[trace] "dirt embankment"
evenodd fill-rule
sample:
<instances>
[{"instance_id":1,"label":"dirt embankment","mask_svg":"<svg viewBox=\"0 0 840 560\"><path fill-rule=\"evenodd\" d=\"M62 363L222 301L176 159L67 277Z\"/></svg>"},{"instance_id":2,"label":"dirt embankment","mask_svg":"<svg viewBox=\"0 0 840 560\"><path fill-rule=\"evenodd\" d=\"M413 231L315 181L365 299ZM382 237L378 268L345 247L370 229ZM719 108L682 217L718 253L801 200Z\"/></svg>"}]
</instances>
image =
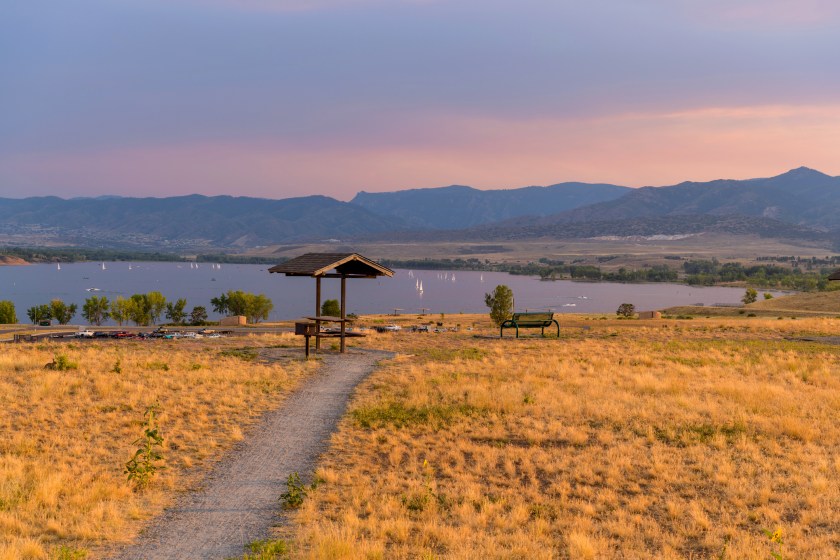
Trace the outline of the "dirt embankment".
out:
<instances>
[{"instance_id":1,"label":"dirt embankment","mask_svg":"<svg viewBox=\"0 0 840 560\"><path fill-rule=\"evenodd\" d=\"M32 264L18 257L11 256L7 255L0 255L0 266L26 265Z\"/></svg>"}]
</instances>

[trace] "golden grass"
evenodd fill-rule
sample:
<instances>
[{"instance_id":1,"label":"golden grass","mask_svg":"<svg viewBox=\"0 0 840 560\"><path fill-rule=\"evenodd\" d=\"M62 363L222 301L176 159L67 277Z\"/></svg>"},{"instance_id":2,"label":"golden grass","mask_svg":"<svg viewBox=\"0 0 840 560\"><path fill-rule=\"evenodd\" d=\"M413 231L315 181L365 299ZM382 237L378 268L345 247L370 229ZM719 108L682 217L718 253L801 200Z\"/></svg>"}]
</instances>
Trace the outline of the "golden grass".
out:
<instances>
[{"instance_id":1,"label":"golden grass","mask_svg":"<svg viewBox=\"0 0 840 560\"><path fill-rule=\"evenodd\" d=\"M373 335L361 343L402 353L363 384L320 467L323 482L299 511L293 543L298 558L687 558L766 559L773 548L762 529L783 529L786 558L838 558L840 549L840 347L794 339L840 333L840 320L697 319L692 321L626 321L563 317L562 339L492 340L469 333ZM451 323L480 320L454 316Z\"/></svg>"},{"instance_id":2,"label":"golden grass","mask_svg":"<svg viewBox=\"0 0 840 560\"><path fill-rule=\"evenodd\" d=\"M0 483L0 560L55 557L61 545L72 551L90 549L130 540L145 522L172 501L176 491L190 485L223 450L242 438L249 425L293 388L310 368L301 364L264 365L221 354L220 350L258 344L289 343L291 336L204 341L80 342L5 346L0 358ZM137 446L132 444L140 435L145 407L159 401L162 412L159 423L165 440L165 468L145 492L135 492L122 471ZM58 354L78 364L78 369L56 371L43 368ZM118 360L121 373L113 371Z\"/></svg>"}]
</instances>

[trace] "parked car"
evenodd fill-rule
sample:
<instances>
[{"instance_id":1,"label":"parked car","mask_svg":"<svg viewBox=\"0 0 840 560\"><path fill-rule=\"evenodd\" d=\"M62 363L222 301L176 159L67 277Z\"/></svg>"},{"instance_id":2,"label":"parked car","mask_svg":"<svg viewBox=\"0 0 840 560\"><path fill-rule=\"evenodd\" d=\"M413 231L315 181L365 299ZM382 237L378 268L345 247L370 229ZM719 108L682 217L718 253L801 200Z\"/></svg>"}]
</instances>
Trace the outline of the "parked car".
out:
<instances>
[{"instance_id":1,"label":"parked car","mask_svg":"<svg viewBox=\"0 0 840 560\"><path fill-rule=\"evenodd\" d=\"M401 326L394 324L389 325L375 326L376 331L381 333L388 332L396 332L401 330Z\"/></svg>"},{"instance_id":2,"label":"parked car","mask_svg":"<svg viewBox=\"0 0 840 560\"><path fill-rule=\"evenodd\" d=\"M94 332L88 329L84 329L77 332L76 335L77 338L93 338L94 336Z\"/></svg>"}]
</instances>

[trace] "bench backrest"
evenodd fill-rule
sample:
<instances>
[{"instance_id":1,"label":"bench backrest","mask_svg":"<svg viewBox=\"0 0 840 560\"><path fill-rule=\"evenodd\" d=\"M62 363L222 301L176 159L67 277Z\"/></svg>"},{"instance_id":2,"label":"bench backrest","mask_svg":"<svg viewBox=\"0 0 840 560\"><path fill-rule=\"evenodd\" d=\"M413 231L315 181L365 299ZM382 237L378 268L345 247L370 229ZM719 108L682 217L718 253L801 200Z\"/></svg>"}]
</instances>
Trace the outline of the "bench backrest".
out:
<instances>
[{"instance_id":1,"label":"bench backrest","mask_svg":"<svg viewBox=\"0 0 840 560\"><path fill-rule=\"evenodd\" d=\"M531 322L546 321L550 322L553 318L553 313L549 312L526 312L524 313L513 313L512 317L512 321L517 322Z\"/></svg>"}]
</instances>

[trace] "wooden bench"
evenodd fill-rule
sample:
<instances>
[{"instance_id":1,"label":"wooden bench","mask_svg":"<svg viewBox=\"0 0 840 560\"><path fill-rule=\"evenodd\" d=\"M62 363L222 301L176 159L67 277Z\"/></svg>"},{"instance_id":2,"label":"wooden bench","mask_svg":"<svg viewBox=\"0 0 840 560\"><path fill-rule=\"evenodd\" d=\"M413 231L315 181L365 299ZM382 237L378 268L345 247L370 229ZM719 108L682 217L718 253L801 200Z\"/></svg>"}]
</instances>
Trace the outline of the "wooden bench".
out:
<instances>
[{"instance_id":1,"label":"wooden bench","mask_svg":"<svg viewBox=\"0 0 840 560\"><path fill-rule=\"evenodd\" d=\"M558 339L560 334L559 324L553 317L553 313L549 312L527 312L523 313L514 313L511 319L504 321L500 327L500 338L503 338L503 332L505 328L516 328L516 338L519 338L519 328L541 328L541 333L544 337L544 331L545 327L550 327L552 323L556 326Z\"/></svg>"}]
</instances>

